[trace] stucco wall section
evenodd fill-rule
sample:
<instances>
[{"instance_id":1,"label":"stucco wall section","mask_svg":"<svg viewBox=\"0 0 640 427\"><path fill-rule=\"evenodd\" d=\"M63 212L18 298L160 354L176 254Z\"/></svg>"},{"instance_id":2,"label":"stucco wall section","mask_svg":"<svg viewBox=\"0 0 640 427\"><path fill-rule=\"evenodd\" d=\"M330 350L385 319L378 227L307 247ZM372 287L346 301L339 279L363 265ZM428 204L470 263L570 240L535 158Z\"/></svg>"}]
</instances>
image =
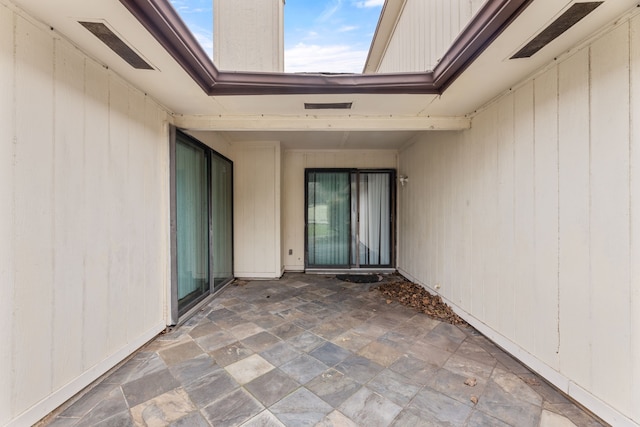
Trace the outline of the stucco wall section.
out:
<instances>
[{"instance_id":1,"label":"stucco wall section","mask_svg":"<svg viewBox=\"0 0 640 427\"><path fill-rule=\"evenodd\" d=\"M76 393L162 329L167 282L168 224L168 163L167 114L159 105L110 71L90 59L53 32L23 14L0 3L0 213L0 263L2 342L0 353L0 424L30 425Z\"/></svg>"},{"instance_id":2,"label":"stucco wall section","mask_svg":"<svg viewBox=\"0 0 640 427\"><path fill-rule=\"evenodd\" d=\"M399 191L399 269L404 273L442 295L526 362L613 425L636 425L640 423L639 389L640 357L640 238L639 129L640 97L640 17L636 14L587 46L509 91L473 118L472 129L461 133L431 133L419 138L400 154L400 173L409 175L409 184Z\"/></svg>"}]
</instances>

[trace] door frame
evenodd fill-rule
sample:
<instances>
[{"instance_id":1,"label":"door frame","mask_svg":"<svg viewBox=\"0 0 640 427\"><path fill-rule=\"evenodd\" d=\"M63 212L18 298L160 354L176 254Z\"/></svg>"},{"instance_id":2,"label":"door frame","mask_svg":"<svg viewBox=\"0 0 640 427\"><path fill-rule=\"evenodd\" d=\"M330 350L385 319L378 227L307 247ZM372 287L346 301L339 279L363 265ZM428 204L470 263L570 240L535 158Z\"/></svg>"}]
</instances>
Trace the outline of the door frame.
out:
<instances>
[{"instance_id":1,"label":"door frame","mask_svg":"<svg viewBox=\"0 0 640 427\"><path fill-rule=\"evenodd\" d=\"M231 259L232 271L234 263L234 226L233 222L234 218L233 206L234 207L233 161L190 135L170 124L169 152L170 220L170 291L169 324L176 325L180 321L189 317L189 313L202 304L211 296L221 290L234 280L233 270L231 277L220 285L219 289L215 289L212 275L214 270L213 231L213 201L211 196L212 170L212 157L216 156L229 162L231 178L230 184L231 188ZM209 275L208 282L209 288L207 293L183 310L179 310L178 291L177 224L176 164L176 155L178 135L198 147L205 150L208 167L207 187L208 201L208 226L209 258L208 263Z\"/></svg>"},{"instance_id":2,"label":"door frame","mask_svg":"<svg viewBox=\"0 0 640 427\"><path fill-rule=\"evenodd\" d=\"M396 230L396 200L397 194L396 169L384 168L379 169L373 168L305 168L304 181L304 263L305 269L356 270L360 269L367 270L377 269L384 270L396 267L396 253L397 249ZM390 192L389 196L390 230L390 264L360 266L358 253L356 253L356 264L352 263L354 245L353 244L353 227L351 211L349 215L349 262L345 265L309 265L308 207L309 187L309 174L319 172L349 172L351 190L349 196L349 205L351 210L354 195L353 188L355 185L355 200L357 207L357 220L359 221L360 212L359 199L359 173L384 173L388 174L390 183L389 188ZM356 243L359 243L359 226L356 224Z\"/></svg>"}]
</instances>

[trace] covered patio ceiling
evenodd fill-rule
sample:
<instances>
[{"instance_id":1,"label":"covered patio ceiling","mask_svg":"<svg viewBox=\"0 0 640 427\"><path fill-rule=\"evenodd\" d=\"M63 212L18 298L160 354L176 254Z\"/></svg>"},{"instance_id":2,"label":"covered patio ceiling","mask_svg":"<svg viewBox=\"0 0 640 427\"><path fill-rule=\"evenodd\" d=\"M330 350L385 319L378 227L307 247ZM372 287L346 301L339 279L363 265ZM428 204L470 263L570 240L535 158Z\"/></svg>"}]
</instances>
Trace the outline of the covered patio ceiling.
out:
<instances>
[{"instance_id":1,"label":"covered patio ceiling","mask_svg":"<svg viewBox=\"0 0 640 427\"><path fill-rule=\"evenodd\" d=\"M369 75L340 75L220 72L198 45L166 0L113 0L102 2L87 2L83 0L59 0L55 2L43 2L39 0L13 0L18 6L70 40L77 46L157 100L174 114L176 126L192 130L226 132L231 141L263 138L285 141L286 146L292 148L397 148L418 132L437 130L463 130L471 126L470 116L487 102L560 56L567 54L583 41L607 26L636 5L634 0L606 0L597 9L530 58L508 59L576 2L564 0L488 0L432 71L420 73ZM82 26L79 21L103 22L152 66L152 70L134 69ZM304 110L304 103L353 103L350 110ZM312 135L317 131L331 132L323 136Z\"/></svg>"}]
</instances>

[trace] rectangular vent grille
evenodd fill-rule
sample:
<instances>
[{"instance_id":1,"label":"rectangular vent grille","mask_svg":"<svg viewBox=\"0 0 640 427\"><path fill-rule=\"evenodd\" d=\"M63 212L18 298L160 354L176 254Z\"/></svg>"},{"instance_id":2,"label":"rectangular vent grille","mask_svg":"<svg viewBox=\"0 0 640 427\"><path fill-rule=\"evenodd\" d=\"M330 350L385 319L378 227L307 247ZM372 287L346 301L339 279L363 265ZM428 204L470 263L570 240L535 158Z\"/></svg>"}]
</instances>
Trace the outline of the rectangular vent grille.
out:
<instances>
[{"instance_id":1,"label":"rectangular vent grille","mask_svg":"<svg viewBox=\"0 0 640 427\"><path fill-rule=\"evenodd\" d=\"M154 68L143 59L121 39L114 33L103 23L97 22L83 22L79 21L79 23L103 42L119 56L133 67L137 69L153 70Z\"/></svg>"},{"instance_id":2,"label":"rectangular vent grille","mask_svg":"<svg viewBox=\"0 0 640 427\"><path fill-rule=\"evenodd\" d=\"M586 2L574 4L519 51L509 59L527 58L531 57L544 47L562 34L594 10L604 2L598 1L596 2Z\"/></svg>"},{"instance_id":3,"label":"rectangular vent grille","mask_svg":"<svg viewBox=\"0 0 640 427\"><path fill-rule=\"evenodd\" d=\"M307 109L351 109L352 105L352 102L346 102L344 103L304 103L304 108Z\"/></svg>"}]
</instances>

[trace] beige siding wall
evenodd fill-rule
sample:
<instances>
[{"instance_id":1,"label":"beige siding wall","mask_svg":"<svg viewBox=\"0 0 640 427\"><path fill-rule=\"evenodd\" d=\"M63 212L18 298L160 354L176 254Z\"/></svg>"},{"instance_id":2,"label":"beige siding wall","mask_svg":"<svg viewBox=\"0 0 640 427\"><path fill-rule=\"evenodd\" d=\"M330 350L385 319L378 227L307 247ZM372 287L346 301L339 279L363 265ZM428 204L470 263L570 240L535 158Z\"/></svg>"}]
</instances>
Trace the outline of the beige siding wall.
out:
<instances>
[{"instance_id":1,"label":"beige siding wall","mask_svg":"<svg viewBox=\"0 0 640 427\"><path fill-rule=\"evenodd\" d=\"M254 278L272 278L281 277L282 271L280 240L281 242L280 217L281 207L280 203L281 155L279 142L247 142L234 145L234 273L235 277Z\"/></svg>"},{"instance_id":2,"label":"beige siding wall","mask_svg":"<svg viewBox=\"0 0 640 427\"><path fill-rule=\"evenodd\" d=\"M284 0L217 0L213 2L214 8L214 61L220 70L275 72L284 72Z\"/></svg>"},{"instance_id":3,"label":"beige siding wall","mask_svg":"<svg viewBox=\"0 0 640 427\"><path fill-rule=\"evenodd\" d=\"M393 150L314 151L304 151L290 150L283 153L282 213L283 234L282 257L285 269L289 271L304 271L304 211L305 207L304 194L304 172L306 168L347 168L396 169L398 160L397 151ZM292 254L288 255L291 248Z\"/></svg>"},{"instance_id":4,"label":"beige siding wall","mask_svg":"<svg viewBox=\"0 0 640 427\"><path fill-rule=\"evenodd\" d=\"M583 49L501 97L473 118L472 129L463 133L431 133L420 138L400 155L400 173L409 175L409 184L400 190L400 271L442 294L480 328L613 425L640 424L640 260L640 119L640 16L636 15Z\"/></svg>"},{"instance_id":5,"label":"beige siding wall","mask_svg":"<svg viewBox=\"0 0 640 427\"><path fill-rule=\"evenodd\" d=\"M392 72L404 72L432 70L442 56L460 32L466 25L484 2L484 0L407 0L377 72L383 73Z\"/></svg>"},{"instance_id":6,"label":"beige siding wall","mask_svg":"<svg viewBox=\"0 0 640 427\"><path fill-rule=\"evenodd\" d=\"M186 132L195 138L199 141L208 146L214 150L218 153L226 157L231 160L233 160L233 147L226 138L219 133L215 132L199 131L191 131L187 130Z\"/></svg>"},{"instance_id":7,"label":"beige siding wall","mask_svg":"<svg viewBox=\"0 0 640 427\"><path fill-rule=\"evenodd\" d=\"M48 27L43 27L0 3L0 234L0 319L3 324L0 351L0 424L30 425L56 407L163 329L167 283L168 183L166 113L153 101L55 35Z\"/></svg>"}]
</instances>

